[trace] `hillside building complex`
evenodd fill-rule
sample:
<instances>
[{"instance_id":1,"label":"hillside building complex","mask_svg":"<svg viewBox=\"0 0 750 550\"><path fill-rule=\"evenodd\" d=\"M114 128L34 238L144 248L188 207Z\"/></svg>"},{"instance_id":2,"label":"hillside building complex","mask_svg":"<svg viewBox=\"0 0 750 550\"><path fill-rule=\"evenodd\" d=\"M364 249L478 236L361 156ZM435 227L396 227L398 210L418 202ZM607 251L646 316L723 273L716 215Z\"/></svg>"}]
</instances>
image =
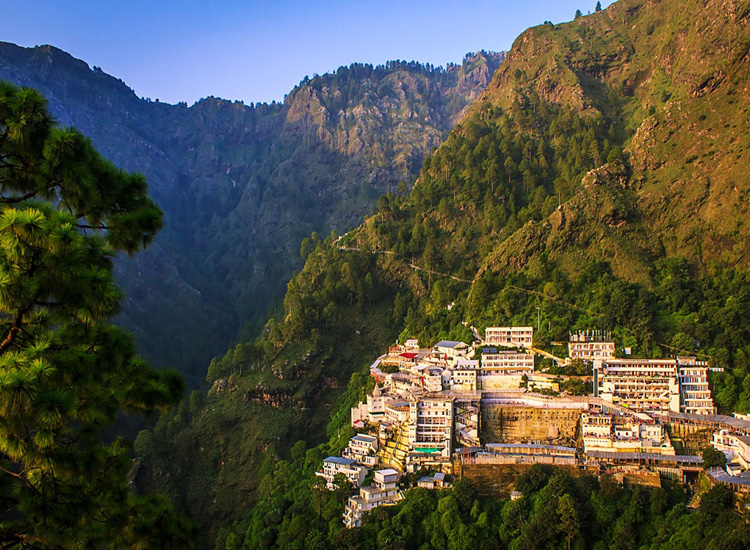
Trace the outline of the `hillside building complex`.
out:
<instances>
[{"instance_id":1,"label":"hillside building complex","mask_svg":"<svg viewBox=\"0 0 750 550\"><path fill-rule=\"evenodd\" d=\"M419 485L426 488L445 487L443 474L455 473L456 468L543 463L571 468L584 467L672 476L697 475L702 459L695 454L677 454L696 433L713 435L713 445L727 454L732 471L750 467L750 420L716 415L708 381L708 365L691 356L666 359L616 359L610 333L590 331L571 334L569 349L571 357L593 362L593 376L556 374L535 370L535 351L530 349L533 330L529 327L487 328L487 338L494 342L477 349L463 342L442 341L430 348L396 345L372 364L369 371L376 384L365 400L351 409L351 425L361 432L352 438L342 457L328 457L319 473L332 488L336 474L344 474L354 487L362 484L369 469L379 467L372 484L349 499L343 519L347 527L360 526L362 514L380 505L393 504L401 497L395 485L401 472L415 473L425 466L435 474L420 478ZM560 388L583 388L592 383L594 395L569 395ZM545 352L560 367L570 363ZM504 344L518 349L497 349Z\"/></svg>"}]
</instances>

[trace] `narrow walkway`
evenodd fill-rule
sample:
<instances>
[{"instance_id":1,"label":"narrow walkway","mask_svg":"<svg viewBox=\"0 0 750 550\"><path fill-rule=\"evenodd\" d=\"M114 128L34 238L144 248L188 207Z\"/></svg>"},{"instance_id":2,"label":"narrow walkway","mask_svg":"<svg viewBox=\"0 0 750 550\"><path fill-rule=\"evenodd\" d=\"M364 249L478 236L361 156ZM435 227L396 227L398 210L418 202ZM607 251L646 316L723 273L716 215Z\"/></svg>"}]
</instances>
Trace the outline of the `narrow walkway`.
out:
<instances>
[{"instance_id":1,"label":"narrow walkway","mask_svg":"<svg viewBox=\"0 0 750 550\"><path fill-rule=\"evenodd\" d=\"M371 253L380 254L386 254L403 259L409 267L419 271L423 271L432 275L444 277L448 277L459 282L468 284L472 284L473 281L465 279L452 275L440 272L422 267L407 260L404 256L389 250L375 250ZM340 246L339 250L346 252L360 251L360 248L356 247L350 247Z\"/></svg>"},{"instance_id":2,"label":"narrow walkway","mask_svg":"<svg viewBox=\"0 0 750 550\"><path fill-rule=\"evenodd\" d=\"M555 361L556 363L564 365L567 361L566 359L557 357L550 353L540 349L532 347L531 349L533 352Z\"/></svg>"}]
</instances>

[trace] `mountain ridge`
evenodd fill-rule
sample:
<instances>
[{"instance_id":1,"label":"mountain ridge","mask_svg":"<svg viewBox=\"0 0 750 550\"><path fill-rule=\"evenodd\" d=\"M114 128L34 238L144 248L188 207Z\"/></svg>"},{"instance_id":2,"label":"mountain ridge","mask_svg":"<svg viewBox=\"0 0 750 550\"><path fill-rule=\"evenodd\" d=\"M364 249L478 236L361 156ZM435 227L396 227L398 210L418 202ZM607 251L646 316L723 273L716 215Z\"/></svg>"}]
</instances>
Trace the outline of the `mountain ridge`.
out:
<instances>
[{"instance_id":1,"label":"mountain ridge","mask_svg":"<svg viewBox=\"0 0 750 550\"><path fill-rule=\"evenodd\" d=\"M394 62L381 66L357 64L299 83L281 103L247 105L208 96L189 107L184 103L172 105L139 98L125 83L52 46L25 49L4 42L0 44L0 78L40 89L49 99L51 110L61 123L79 127L108 159L127 169L143 171L151 184L151 194L165 211L165 227L152 247L132 261L117 259L117 276L127 295L119 322L135 331L141 353L158 364L179 367L194 386L203 378L207 363L241 334L243 324L254 325L282 294L285 282L299 266L299 242L314 231L346 230L360 221L383 191L396 190L401 179L410 185L424 156L438 144L502 59L502 54L480 52L467 56L463 63L443 69L416 63Z\"/></svg>"},{"instance_id":2,"label":"mountain ridge","mask_svg":"<svg viewBox=\"0 0 750 550\"><path fill-rule=\"evenodd\" d=\"M561 25L544 24L523 32L490 83L442 145L424 161L415 186L408 195L388 194L378 200L378 211L342 237L316 238L303 269L289 283L282 311L271 317L258 337L239 344L210 366L207 379L215 387L192 412L168 414L156 427L151 445L144 434L138 450L152 478L144 486L172 487L178 501L224 525L238 516L227 502L256 497L259 487L269 491L275 462L290 455L295 439L310 453L338 452L352 433L347 414L367 386L367 367L397 335L430 345L442 339L472 339L463 322L476 327L538 324L540 343L565 340L570 330L609 329L618 343L640 356L657 357L677 351L704 355L726 371L712 377L713 397L721 410L750 410L749 316L737 305L750 295L746 242L748 180L737 175L749 161L750 145L739 124L750 108L748 62L750 3L727 0L700 2L621 0L604 10ZM208 503L164 480L174 468L186 480L222 494L223 503ZM219 468L197 454L200 465L170 464L167 458L195 448L196 440L223 460ZM267 415L276 419L252 428L245 441L222 437L219 425L241 430ZM292 521L296 504L289 503L278 522ZM319 445L326 413L328 443ZM273 543L275 526L263 531ZM371 350L360 342L365 334Z\"/></svg>"}]
</instances>

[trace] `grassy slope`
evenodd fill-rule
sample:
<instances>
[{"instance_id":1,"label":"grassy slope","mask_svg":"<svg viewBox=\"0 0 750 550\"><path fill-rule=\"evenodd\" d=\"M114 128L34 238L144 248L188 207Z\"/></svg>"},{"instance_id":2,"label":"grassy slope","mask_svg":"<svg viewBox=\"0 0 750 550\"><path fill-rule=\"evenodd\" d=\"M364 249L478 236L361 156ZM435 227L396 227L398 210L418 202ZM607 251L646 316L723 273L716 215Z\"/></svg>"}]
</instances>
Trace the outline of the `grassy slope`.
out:
<instances>
[{"instance_id":1,"label":"grassy slope","mask_svg":"<svg viewBox=\"0 0 750 550\"><path fill-rule=\"evenodd\" d=\"M710 262L746 267L748 263L748 187L746 174L750 137L745 130L750 104L748 93L748 3L722 1L685 3L621 1L604 11L554 29L544 26L529 30L517 40L507 62L498 72L482 100L512 110L517 96L513 73L521 69L542 98L576 107L587 116L609 115L624 128L626 148L630 155L631 174L623 178L614 167L604 168L584 179L580 193L539 227L528 227L514 236L502 252L489 256L487 263L495 269L519 268L518 255L522 252L527 256L544 251L573 269L582 265L581 258L596 256L610 260L616 274L632 281L646 281L649 266L657 257L683 255L703 271ZM714 15L696 18L696 12Z\"/></svg>"}]
</instances>

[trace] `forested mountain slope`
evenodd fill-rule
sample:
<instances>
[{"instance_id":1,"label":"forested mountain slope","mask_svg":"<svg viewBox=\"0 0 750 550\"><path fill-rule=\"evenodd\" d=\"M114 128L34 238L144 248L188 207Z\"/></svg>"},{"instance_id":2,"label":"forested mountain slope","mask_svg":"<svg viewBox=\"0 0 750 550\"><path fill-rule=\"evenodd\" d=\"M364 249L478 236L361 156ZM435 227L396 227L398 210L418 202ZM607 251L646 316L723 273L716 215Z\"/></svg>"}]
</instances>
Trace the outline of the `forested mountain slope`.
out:
<instances>
[{"instance_id":1,"label":"forested mountain slope","mask_svg":"<svg viewBox=\"0 0 750 550\"><path fill-rule=\"evenodd\" d=\"M524 31L485 92L435 154L425 160L414 189L404 198L391 193L378 201L378 213L342 238L317 239L302 271L289 283L282 311L270 319L259 337L238 346L208 369L212 390L162 418L153 435L142 433L137 450L148 473L142 486L169 487L179 502L213 529L238 516L256 497L259 482L261 502L233 534L235 542L251 535L280 548L309 533L287 529L314 515L314 504L283 485L285 461L273 467L273 456L288 457L291 444L302 438L291 457L299 461L306 447L319 444L327 421L328 447L309 449L305 463L314 468L319 453L341 449L349 435L347 410L364 391L367 366L397 334L418 337L424 346L446 337L469 337L462 320L481 328L490 324L530 324L540 313L539 343L566 338L569 330L594 328L612 330L618 342L645 357L697 352L728 371L711 379L719 409L750 410L750 312L742 305L750 300L748 237L750 66L750 3L725 0L621 0L605 10L563 25L546 24ZM323 536L334 536L338 519L333 513ZM258 539L244 539L249 548Z\"/></svg>"},{"instance_id":2,"label":"forested mountain slope","mask_svg":"<svg viewBox=\"0 0 750 550\"><path fill-rule=\"evenodd\" d=\"M414 181L424 157L444 139L466 108L486 86L504 55L484 52L468 55L460 65L437 68L416 63L394 62L378 67L356 64L302 82L290 92L283 103L247 105L211 97L192 105L171 105L140 98L122 82L53 47L23 48L0 42L0 79L36 88L48 98L51 111L61 124L77 126L105 156L125 169L142 171L148 178L152 195L165 212L165 226L152 247L134 259L120 258L117 262L117 280L127 293L119 323L135 331L140 351L156 364L179 368L193 385L202 380L209 360L236 339L243 327L265 317L267 309L283 295L284 286L300 263L299 242L313 232L346 231L371 212L378 195Z\"/></svg>"}]
</instances>

